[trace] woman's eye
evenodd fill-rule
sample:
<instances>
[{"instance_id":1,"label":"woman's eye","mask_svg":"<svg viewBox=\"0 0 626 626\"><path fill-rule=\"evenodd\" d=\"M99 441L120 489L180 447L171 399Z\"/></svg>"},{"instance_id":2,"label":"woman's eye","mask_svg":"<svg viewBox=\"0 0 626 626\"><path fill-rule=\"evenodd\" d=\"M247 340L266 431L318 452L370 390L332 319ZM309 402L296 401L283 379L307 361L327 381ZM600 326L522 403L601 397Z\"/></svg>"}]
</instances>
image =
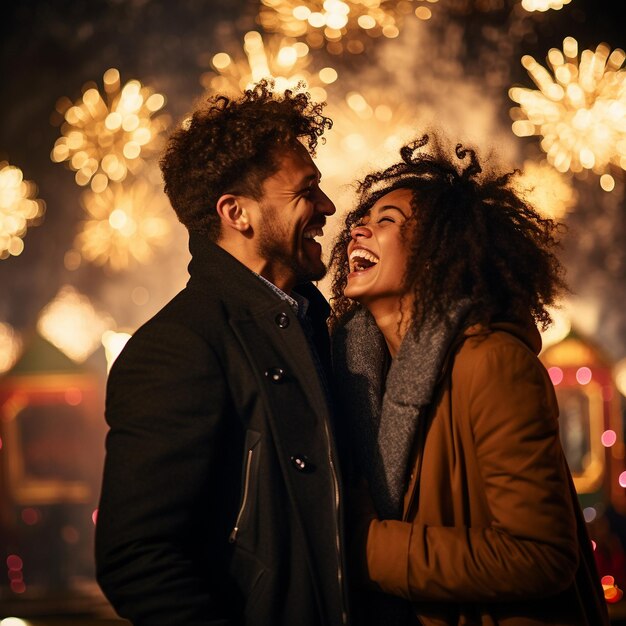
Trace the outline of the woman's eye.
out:
<instances>
[{"instance_id":1,"label":"woman's eye","mask_svg":"<svg viewBox=\"0 0 626 626\"><path fill-rule=\"evenodd\" d=\"M378 223L387 222L395 223L395 221L393 218L389 217L381 217L378 221Z\"/></svg>"}]
</instances>

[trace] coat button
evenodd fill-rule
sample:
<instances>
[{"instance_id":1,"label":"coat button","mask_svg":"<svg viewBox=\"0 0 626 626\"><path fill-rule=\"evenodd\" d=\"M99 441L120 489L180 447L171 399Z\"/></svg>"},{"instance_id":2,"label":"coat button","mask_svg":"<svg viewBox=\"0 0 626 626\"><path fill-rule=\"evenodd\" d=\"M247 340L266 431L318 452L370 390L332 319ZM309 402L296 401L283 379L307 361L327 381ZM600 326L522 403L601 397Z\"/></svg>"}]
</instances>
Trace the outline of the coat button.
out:
<instances>
[{"instance_id":1,"label":"coat button","mask_svg":"<svg viewBox=\"0 0 626 626\"><path fill-rule=\"evenodd\" d=\"M305 455L301 454L297 454L290 457L291 462L294 467L300 472L305 473L310 473L315 471L315 466Z\"/></svg>"},{"instance_id":2,"label":"coat button","mask_svg":"<svg viewBox=\"0 0 626 626\"><path fill-rule=\"evenodd\" d=\"M265 371L265 376L270 379L274 383L280 383L283 379L285 374L284 370L278 367L271 367Z\"/></svg>"},{"instance_id":3,"label":"coat button","mask_svg":"<svg viewBox=\"0 0 626 626\"><path fill-rule=\"evenodd\" d=\"M275 322L279 328L283 329L288 327L290 323L290 321L289 317L286 313L282 312L275 317Z\"/></svg>"}]
</instances>

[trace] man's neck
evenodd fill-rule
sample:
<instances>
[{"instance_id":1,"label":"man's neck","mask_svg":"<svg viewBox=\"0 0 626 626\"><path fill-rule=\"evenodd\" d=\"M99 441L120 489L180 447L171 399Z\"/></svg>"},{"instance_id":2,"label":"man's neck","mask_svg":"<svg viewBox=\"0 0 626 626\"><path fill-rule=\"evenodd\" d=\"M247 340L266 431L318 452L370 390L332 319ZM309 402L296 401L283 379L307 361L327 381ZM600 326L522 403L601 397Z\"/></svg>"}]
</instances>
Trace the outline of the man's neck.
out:
<instances>
[{"instance_id":1,"label":"man's neck","mask_svg":"<svg viewBox=\"0 0 626 626\"><path fill-rule=\"evenodd\" d=\"M259 256L256 251L248 250L239 243L235 244L225 239L220 239L215 243L230 254L249 269L273 284L286 294L291 295L292 290L295 285L295 281L291 274L280 267L276 267L266 259Z\"/></svg>"}]
</instances>

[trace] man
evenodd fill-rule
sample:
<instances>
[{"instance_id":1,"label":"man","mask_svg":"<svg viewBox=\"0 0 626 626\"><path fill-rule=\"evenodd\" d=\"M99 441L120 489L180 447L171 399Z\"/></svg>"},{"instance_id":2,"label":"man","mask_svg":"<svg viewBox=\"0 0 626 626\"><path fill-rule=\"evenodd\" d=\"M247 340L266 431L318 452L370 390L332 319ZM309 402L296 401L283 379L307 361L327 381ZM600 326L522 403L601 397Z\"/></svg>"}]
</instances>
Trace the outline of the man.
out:
<instances>
[{"instance_id":1,"label":"man","mask_svg":"<svg viewBox=\"0 0 626 626\"><path fill-rule=\"evenodd\" d=\"M276 94L264 80L237 100L216 95L171 137L161 162L166 194L191 238L188 286L133 335L111 369L107 389L106 417L110 428L96 532L97 581L119 615L138 625L171 625L338 626L348 623L344 570L340 483L325 375L329 360L326 324L329 305L312 283L325 275L320 244L315 241L335 207L319 187L320 173L312 160L318 139L332 123L305 93Z\"/></svg>"}]
</instances>

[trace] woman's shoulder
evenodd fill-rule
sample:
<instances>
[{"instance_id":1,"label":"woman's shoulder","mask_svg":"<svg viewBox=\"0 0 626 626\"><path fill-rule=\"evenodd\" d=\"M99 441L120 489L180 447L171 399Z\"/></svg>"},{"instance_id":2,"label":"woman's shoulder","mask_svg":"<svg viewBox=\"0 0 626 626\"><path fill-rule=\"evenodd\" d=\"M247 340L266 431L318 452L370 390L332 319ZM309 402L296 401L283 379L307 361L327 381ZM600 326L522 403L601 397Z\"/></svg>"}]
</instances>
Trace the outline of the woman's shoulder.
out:
<instances>
[{"instance_id":1,"label":"woman's shoulder","mask_svg":"<svg viewBox=\"0 0 626 626\"><path fill-rule=\"evenodd\" d=\"M529 321L525 323L509 322L494 322L488 325L475 324L464 329L463 334L465 347L478 353L491 350L499 346L507 346L513 349L520 347L531 352L537 356L541 350L542 344L541 336L537 327L533 322Z\"/></svg>"},{"instance_id":2,"label":"woman's shoulder","mask_svg":"<svg viewBox=\"0 0 626 626\"><path fill-rule=\"evenodd\" d=\"M475 374L477 369L487 369L493 371L501 368L536 367L542 368L538 355L541 349L541 338L539 332L535 326L526 326L510 323L498 323L487 326L474 325L466 329L463 334L462 343L456 353L454 361L454 368L468 374Z\"/></svg>"}]
</instances>

